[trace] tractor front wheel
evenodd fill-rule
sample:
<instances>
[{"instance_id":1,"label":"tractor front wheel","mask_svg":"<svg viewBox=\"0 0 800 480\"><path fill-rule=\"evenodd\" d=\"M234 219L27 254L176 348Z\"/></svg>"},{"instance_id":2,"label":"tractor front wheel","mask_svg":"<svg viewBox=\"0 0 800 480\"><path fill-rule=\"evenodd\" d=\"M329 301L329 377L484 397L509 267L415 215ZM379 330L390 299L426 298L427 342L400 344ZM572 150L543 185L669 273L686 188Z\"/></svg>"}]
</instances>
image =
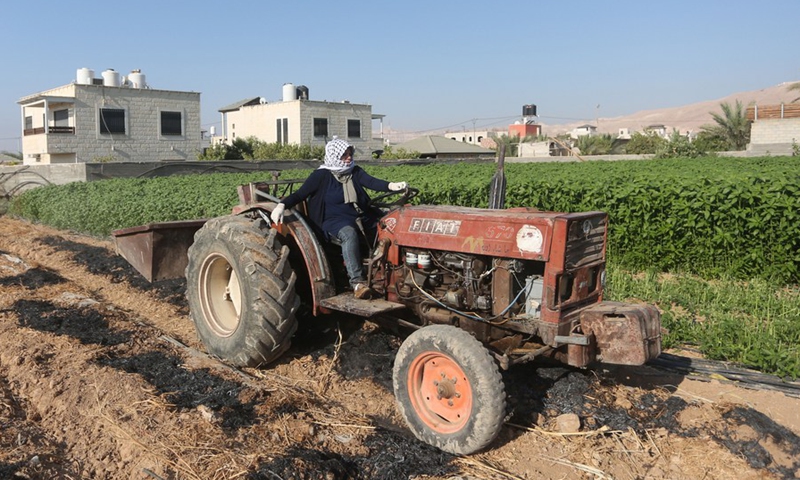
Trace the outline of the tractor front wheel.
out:
<instances>
[{"instance_id":1,"label":"tractor front wheel","mask_svg":"<svg viewBox=\"0 0 800 480\"><path fill-rule=\"evenodd\" d=\"M393 385L400 413L417 438L446 452L459 455L471 454L487 446L498 434L505 416L506 401L504 384L496 363L482 344L464 330L448 325L436 325L422 328L413 333L403 342L396 356L393 373Z\"/></svg>"},{"instance_id":2,"label":"tractor front wheel","mask_svg":"<svg viewBox=\"0 0 800 480\"><path fill-rule=\"evenodd\" d=\"M295 291L296 276L288 262L289 248L281 243L276 236L276 231L267 227L262 219L253 220L240 216L227 216L209 220L195 235L194 243L189 250L189 261L186 272L188 301L191 315L199 337L210 353L238 366L259 366L277 359L290 345L290 340L297 327L295 313L301 301Z\"/></svg>"}]
</instances>

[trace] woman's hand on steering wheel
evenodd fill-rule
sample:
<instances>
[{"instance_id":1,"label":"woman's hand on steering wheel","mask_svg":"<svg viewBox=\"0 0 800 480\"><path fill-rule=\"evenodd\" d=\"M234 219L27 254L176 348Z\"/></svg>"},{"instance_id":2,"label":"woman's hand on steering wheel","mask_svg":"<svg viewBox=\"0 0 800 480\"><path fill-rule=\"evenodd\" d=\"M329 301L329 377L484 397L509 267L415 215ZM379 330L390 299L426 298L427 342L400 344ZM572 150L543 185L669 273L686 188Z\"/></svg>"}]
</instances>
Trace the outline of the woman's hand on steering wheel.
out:
<instances>
[{"instance_id":1,"label":"woman's hand on steering wheel","mask_svg":"<svg viewBox=\"0 0 800 480\"><path fill-rule=\"evenodd\" d=\"M398 207L406 204L420 192L417 188L407 187L405 189L396 191L389 191L375 197L370 200L370 205L382 209L390 209L394 207ZM399 197L391 201L383 201L386 199L393 196L397 196L400 195Z\"/></svg>"}]
</instances>

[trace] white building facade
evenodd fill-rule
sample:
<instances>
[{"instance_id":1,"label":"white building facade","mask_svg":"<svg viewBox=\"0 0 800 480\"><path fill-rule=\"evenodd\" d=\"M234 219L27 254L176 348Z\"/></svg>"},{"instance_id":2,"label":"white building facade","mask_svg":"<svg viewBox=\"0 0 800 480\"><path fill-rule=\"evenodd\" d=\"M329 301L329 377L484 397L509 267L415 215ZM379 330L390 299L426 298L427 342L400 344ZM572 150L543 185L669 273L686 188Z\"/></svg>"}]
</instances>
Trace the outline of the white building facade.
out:
<instances>
[{"instance_id":1,"label":"white building facade","mask_svg":"<svg viewBox=\"0 0 800 480\"><path fill-rule=\"evenodd\" d=\"M103 71L103 79L94 79L92 71L83 72L79 69L77 82L35 94L20 99L23 138L22 142L23 164L83 163L119 161L140 162L196 160L201 148L200 93L151 89L144 82L144 75L135 70L129 77L121 77L112 70Z\"/></svg>"},{"instance_id":2,"label":"white building facade","mask_svg":"<svg viewBox=\"0 0 800 480\"><path fill-rule=\"evenodd\" d=\"M372 120L382 120L383 115L373 115L371 105L351 103L347 101L335 102L309 100L307 87L285 84L282 101L268 102L261 98L255 98L237 103L219 110L222 116L222 133L213 138L211 142L230 144L237 139L252 137L267 143L272 143L322 146L335 136L348 141L354 146L359 157L369 156L375 151L383 149L383 138L373 138Z\"/></svg>"}]
</instances>

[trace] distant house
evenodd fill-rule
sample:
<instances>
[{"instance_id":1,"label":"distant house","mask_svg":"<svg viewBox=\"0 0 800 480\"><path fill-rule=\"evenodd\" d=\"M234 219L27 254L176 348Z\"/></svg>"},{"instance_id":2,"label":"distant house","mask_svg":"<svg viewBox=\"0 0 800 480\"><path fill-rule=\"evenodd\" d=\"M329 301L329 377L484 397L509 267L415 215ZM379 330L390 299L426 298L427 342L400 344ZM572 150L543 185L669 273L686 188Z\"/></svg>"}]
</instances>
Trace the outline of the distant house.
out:
<instances>
[{"instance_id":1,"label":"distant house","mask_svg":"<svg viewBox=\"0 0 800 480\"><path fill-rule=\"evenodd\" d=\"M70 84L21 98L17 103L21 106L23 138L22 142L23 164L81 163L99 161L121 161L154 162L164 160L184 160L195 159L201 148L200 105L200 93L154 89L145 84L145 75L136 70L124 78L112 69L104 71L101 78L95 78L92 70L83 68L78 70L77 80Z\"/></svg>"},{"instance_id":2,"label":"distant house","mask_svg":"<svg viewBox=\"0 0 800 480\"><path fill-rule=\"evenodd\" d=\"M495 151L467 143L440 136L424 136L393 146L396 150L403 149L410 152L414 151L421 153L420 158L458 158L481 157L495 157Z\"/></svg>"},{"instance_id":3,"label":"distant house","mask_svg":"<svg viewBox=\"0 0 800 480\"><path fill-rule=\"evenodd\" d=\"M597 126L589 124L585 124L575 128L570 132L570 136L575 139L581 137L581 136L594 135L597 133Z\"/></svg>"},{"instance_id":4,"label":"distant house","mask_svg":"<svg viewBox=\"0 0 800 480\"><path fill-rule=\"evenodd\" d=\"M796 147L800 142L800 104L783 104L776 105L757 105L746 108L746 118L752 121L749 143L747 149L749 155L792 155Z\"/></svg>"},{"instance_id":5,"label":"distant house","mask_svg":"<svg viewBox=\"0 0 800 480\"><path fill-rule=\"evenodd\" d=\"M508 126L508 137L517 137L521 139L528 137L536 137L541 135L541 125L533 122L527 122L521 123L519 122Z\"/></svg>"},{"instance_id":6,"label":"distant house","mask_svg":"<svg viewBox=\"0 0 800 480\"><path fill-rule=\"evenodd\" d=\"M498 135L498 132L484 130L480 131L472 130L465 130L458 132L445 132L442 136L456 141L473 145L482 145L485 139Z\"/></svg>"},{"instance_id":7,"label":"distant house","mask_svg":"<svg viewBox=\"0 0 800 480\"><path fill-rule=\"evenodd\" d=\"M658 136L664 138L668 138L668 130L667 126L660 124L655 124L647 126L643 129L645 134L649 134Z\"/></svg>"},{"instance_id":8,"label":"distant house","mask_svg":"<svg viewBox=\"0 0 800 480\"><path fill-rule=\"evenodd\" d=\"M335 136L347 140L356 148L358 157L370 156L372 152L383 149L383 139L373 137L372 120L382 121L384 115L372 114L372 105L351 103L347 101L335 102L309 100L309 88L286 83L283 87L282 101L269 102L261 97L250 97L219 109L222 116L222 133L212 138L212 143L221 143L230 144L237 139L253 137L268 143L307 145L323 145Z\"/></svg>"}]
</instances>

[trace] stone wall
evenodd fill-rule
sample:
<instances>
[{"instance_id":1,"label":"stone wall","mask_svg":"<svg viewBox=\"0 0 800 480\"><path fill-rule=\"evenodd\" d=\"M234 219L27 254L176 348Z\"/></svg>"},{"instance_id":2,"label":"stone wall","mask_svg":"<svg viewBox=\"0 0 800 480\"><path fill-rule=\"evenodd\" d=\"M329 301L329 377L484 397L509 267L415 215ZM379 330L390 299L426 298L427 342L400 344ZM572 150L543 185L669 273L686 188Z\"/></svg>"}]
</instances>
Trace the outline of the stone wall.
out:
<instances>
[{"instance_id":1,"label":"stone wall","mask_svg":"<svg viewBox=\"0 0 800 480\"><path fill-rule=\"evenodd\" d=\"M86 164L52 164L44 165L0 166L0 196L9 196L18 194L28 189L51 184L64 184L86 180Z\"/></svg>"},{"instance_id":2,"label":"stone wall","mask_svg":"<svg viewBox=\"0 0 800 480\"><path fill-rule=\"evenodd\" d=\"M780 119L759 119L752 124L751 129L751 138L747 150L750 155L792 155L793 151L793 146L800 143L800 118L784 118Z\"/></svg>"}]
</instances>

